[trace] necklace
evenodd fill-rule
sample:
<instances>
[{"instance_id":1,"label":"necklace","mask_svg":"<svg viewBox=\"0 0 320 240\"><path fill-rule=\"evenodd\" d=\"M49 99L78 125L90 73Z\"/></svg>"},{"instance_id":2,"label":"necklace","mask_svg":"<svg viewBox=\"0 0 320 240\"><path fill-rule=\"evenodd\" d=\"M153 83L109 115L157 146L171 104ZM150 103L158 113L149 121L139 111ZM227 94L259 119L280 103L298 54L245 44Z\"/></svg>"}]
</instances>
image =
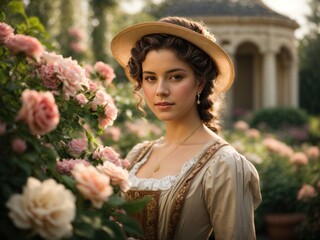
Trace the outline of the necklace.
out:
<instances>
[{"instance_id":1,"label":"necklace","mask_svg":"<svg viewBox=\"0 0 320 240\"><path fill-rule=\"evenodd\" d=\"M160 164L166 159L174 152L178 149L179 145L180 146L190 138L198 129L202 124L201 122L190 134L179 143L177 144L175 148L162 158L162 160L158 161L158 162L155 166L153 170L153 172L157 172L160 168ZM159 153L157 153L157 161L158 159Z\"/></svg>"}]
</instances>

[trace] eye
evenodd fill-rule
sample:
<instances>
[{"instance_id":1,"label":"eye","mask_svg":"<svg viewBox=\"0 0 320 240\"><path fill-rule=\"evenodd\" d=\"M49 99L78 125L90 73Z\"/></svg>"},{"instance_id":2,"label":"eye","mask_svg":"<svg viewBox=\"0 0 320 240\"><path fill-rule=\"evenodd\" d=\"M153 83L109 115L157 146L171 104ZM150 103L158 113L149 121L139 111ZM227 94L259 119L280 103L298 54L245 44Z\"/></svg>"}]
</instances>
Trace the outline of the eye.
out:
<instances>
[{"instance_id":1,"label":"eye","mask_svg":"<svg viewBox=\"0 0 320 240\"><path fill-rule=\"evenodd\" d=\"M173 75L169 77L169 80L175 81L179 81L179 80L183 79L183 76L178 74L174 75Z\"/></svg>"},{"instance_id":2,"label":"eye","mask_svg":"<svg viewBox=\"0 0 320 240\"><path fill-rule=\"evenodd\" d=\"M156 81L156 77L155 76L147 75L145 76L143 76L143 81L148 82L152 82Z\"/></svg>"}]
</instances>

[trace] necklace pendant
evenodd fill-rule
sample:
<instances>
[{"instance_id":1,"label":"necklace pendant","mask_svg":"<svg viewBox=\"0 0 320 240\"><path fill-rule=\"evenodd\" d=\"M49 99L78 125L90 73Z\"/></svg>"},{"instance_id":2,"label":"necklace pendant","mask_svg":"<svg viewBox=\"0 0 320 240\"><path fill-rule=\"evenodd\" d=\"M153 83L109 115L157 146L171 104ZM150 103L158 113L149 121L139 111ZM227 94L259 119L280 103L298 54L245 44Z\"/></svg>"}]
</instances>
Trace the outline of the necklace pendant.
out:
<instances>
[{"instance_id":1,"label":"necklace pendant","mask_svg":"<svg viewBox=\"0 0 320 240\"><path fill-rule=\"evenodd\" d=\"M153 172L157 172L160 168L160 164L159 163L157 164L156 165L154 168Z\"/></svg>"}]
</instances>

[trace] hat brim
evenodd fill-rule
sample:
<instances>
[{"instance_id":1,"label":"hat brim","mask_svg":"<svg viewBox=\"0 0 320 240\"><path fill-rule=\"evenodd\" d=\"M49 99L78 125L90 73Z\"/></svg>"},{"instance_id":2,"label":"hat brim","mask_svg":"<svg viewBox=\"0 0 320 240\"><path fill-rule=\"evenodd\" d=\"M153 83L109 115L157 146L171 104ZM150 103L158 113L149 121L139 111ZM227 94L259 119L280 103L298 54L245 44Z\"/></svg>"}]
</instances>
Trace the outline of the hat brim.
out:
<instances>
[{"instance_id":1,"label":"hat brim","mask_svg":"<svg viewBox=\"0 0 320 240\"><path fill-rule=\"evenodd\" d=\"M140 40L143 36L151 34L167 34L179 37L190 42L201 49L208 54L215 63L218 69L218 75L215 81L215 91L222 92L226 92L231 86L234 80L234 66L228 54L217 44L203 35L184 27L174 24L162 22L144 22L126 28L120 32L112 39L111 48L112 53L117 62L125 69L125 72L130 81L134 81L131 77L127 69L127 65L131 55L131 50L139 39Z\"/></svg>"}]
</instances>

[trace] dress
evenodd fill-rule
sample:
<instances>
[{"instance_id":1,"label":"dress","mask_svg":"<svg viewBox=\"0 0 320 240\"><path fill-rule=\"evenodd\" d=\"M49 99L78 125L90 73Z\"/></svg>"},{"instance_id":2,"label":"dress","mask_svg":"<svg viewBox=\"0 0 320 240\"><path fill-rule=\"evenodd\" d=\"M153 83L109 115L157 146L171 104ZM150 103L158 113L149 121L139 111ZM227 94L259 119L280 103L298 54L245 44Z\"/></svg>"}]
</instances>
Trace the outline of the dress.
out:
<instances>
[{"instance_id":1,"label":"dress","mask_svg":"<svg viewBox=\"0 0 320 240\"><path fill-rule=\"evenodd\" d=\"M136 173L141 165L146 161L151 152L152 147L148 148L146 146L151 145L149 141L137 144L128 154L126 159L132 162L136 161L143 149L147 149L139 162L135 164L130 171L129 176L132 185L131 189L127 195L128 200L147 195L155 196L148 206L148 215L140 216L139 220L143 223L143 227L147 233L147 239L160 240L176 239L183 240L206 240L214 230L215 239L220 240L228 240L235 239L248 240L255 239L254 216L254 209L261 203L261 197L258 174L254 166L233 148L229 145L223 145L211 156L203 157L211 147L221 140L213 140L208 143L191 159L184 164L180 173L174 176L168 176L161 179L145 179L136 177ZM185 192L182 206L180 206L180 212L175 220L175 209L181 197L179 194L187 181L190 187ZM203 158L208 158L198 170L197 174L190 181L186 179ZM176 221L174 226L172 229L172 222Z\"/></svg>"}]
</instances>

